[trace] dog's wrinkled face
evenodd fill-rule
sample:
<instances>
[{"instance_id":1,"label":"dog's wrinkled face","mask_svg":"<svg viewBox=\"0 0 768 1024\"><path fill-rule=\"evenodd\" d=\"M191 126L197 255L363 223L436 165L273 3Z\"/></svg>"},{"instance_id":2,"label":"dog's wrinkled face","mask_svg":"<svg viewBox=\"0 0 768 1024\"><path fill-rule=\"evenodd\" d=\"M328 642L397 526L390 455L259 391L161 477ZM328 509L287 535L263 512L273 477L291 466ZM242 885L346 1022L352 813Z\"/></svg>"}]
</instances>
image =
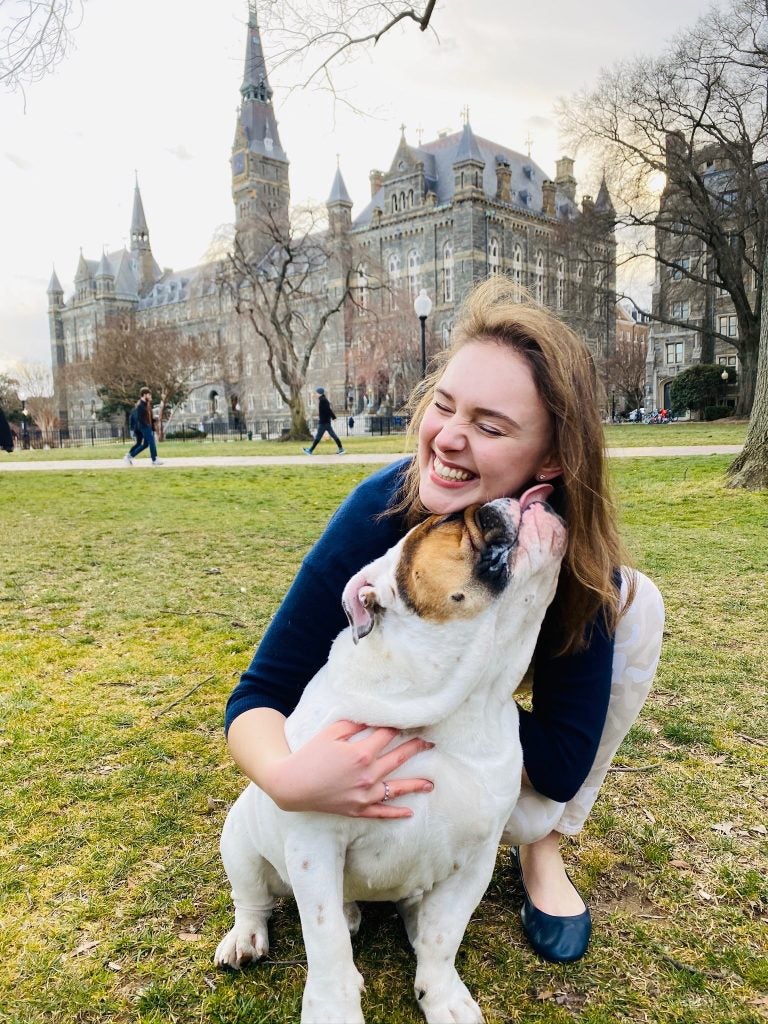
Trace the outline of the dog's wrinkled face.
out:
<instances>
[{"instance_id":1,"label":"dog's wrinkled face","mask_svg":"<svg viewBox=\"0 0 768 1024\"><path fill-rule=\"evenodd\" d=\"M396 584L403 602L422 619L435 622L476 617L489 604L506 583L509 554L517 539L517 525L511 518L507 524L489 514L479 517L480 506L474 505L459 513L446 517L432 516L406 535L396 572Z\"/></svg>"},{"instance_id":2,"label":"dog's wrinkled face","mask_svg":"<svg viewBox=\"0 0 768 1024\"><path fill-rule=\"evenodd\" d=\"M369 632L377 615L399 604L423 620L440 623L452 620L474 618L487 608L506 586L518 554L519 536L524 512L535 503L542 503L551 491L551 487L543 485L527 492L520 500L500 499L446 516L431 516L408 533L402 542L395 565L386 556L354 576L345 589L343 603L352 627L355 642ZM565 546L565 530L558 517L545 505L547 512L541 519L548 538L539 537L539 528L528 530L528 542L522 546L540 547L543 539L544 548L561 557Z\"/></svg>"}]
</instances>

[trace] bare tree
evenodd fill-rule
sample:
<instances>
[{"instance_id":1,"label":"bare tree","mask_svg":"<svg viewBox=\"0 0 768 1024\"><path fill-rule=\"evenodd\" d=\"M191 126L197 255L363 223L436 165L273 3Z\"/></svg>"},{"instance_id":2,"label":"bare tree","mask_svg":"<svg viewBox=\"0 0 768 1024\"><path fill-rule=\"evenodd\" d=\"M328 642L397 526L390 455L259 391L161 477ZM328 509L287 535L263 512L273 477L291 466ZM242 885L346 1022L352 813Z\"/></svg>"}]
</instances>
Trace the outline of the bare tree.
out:
<instances>
[{"instance_id":1,"label":"bare tree","mask_svg":"<svg viewBox=\"0 0 768 1024\"><path fill-rule=\"evenodd\" d=\"M767 130L765 45L768 22L767 6L754 0L732 0L732 7L717 20L703 19L676 39L659 59L638 58L601 72L596 86L559 105L569 143L590 149L607 169L620 225L652 229L633 255L651 259L661 266L662 296L653 319L702 333L702 361L709 361L717 337L733 345L739 354L742 372L738 413L748 414L752 406L757 370L763 288L763 258L768 240L768 197L766 193ZM672 301L672 285L677 296L682 281L710 296L707 307L697 320L686 314L686 306ZM713 296L721 291L729 297L738 321L737 338L716 329ZM653 184L665 182L661 196Z\"/></svg>"},{"instance_id":2,"label":"bare tree","mask_svg":"<svg viewBox=\"0 0 768 1024\"><path fill-rule=\"evenodd\" d=\"M24 85L34 83L53 71L72 45L72 35L82 22L83 10L82 0L0 0L0 15L4 16L0 28L0 81L10 90L23 89Z\"/></svg>"},{"instance_id":3,"label":"bare tree","mask_svg":"<svg viewBox=\"0 0 768 1024\"><path fill-rule=\"evenodd\" d=\"M43 442L47 444L52 443L52 433L59 425L57 406L54 395L53 380L50 365L39 363L19 363L15 370L19 393L25 396L25 405L30 418L37 428L41 431Z\"/></svg>"},{"instance_id":4,"label":"bare tree","mask_svg":"<svg viewBox=\"0 0 768 1024\"><path fill-rule=\"evenodd\" d=\"M138 397L141 387L150 387L159 400L159 434L162 439L164 423L174 406L184 401L199 382L200 364L204 358L211 358L201 340L186 337L176 328L138 326L130 313L109 319L97 332L93 351L87 360L66 367L67 384L92 386L103 403L99 415L105 419L119 414L126 419Z\"/></svg>"},{"instance_id":5,"label":"bare tree","mask_svg":"<svg viewBox=\"0 0 768 1024\"><path fill-rule=\"evenodd\" d=\"M637 409L642 406L644 392L646 347L643 339L635 336L630 337L622 336L617 339L612 353L598 363L599 372L607 394L618 392L625 400L626 406Z\"/></svg>"},{"instance_id":6,"label":"bare tree","mask_svg":"<svg viewBox=\"0 0 768 1024\"><path fill-rule=\"evenodd\" d=\"M335 92L333 81L333 69L354 59L360 50L377 44L383 36L399 26L413 23L423 32L429 28L438 0L429 0L413 6L380 0L302 0L279 0L268 7L262 18L272 48L271 61L274 68L287 63L298 65L300 69L297 75L301 89L313 84L324 86Z\"/></svg>"},{"instance_id":7,"label":"bare tree","mask_svg":"<svg viewBox=\"0 0 768 1024\"><path fill-rule=\"evenodd\" d=\"M272 386L289 410L291 422L288 440L304 440L310 436L303 394L312 358L320 343L326 340L329 327L347 306L354 305L357 273L350 270L350 257L345 244L322 227L320 214L315 210L301 209L293 211L289 223L279 214L267 207L254 220L262 246L266 246L266 254L257 258L246 250L246 241L236 236L227 259L219 265L218 287L237 314L248 322L264 349Z\"/></svg>"}]
</instances>

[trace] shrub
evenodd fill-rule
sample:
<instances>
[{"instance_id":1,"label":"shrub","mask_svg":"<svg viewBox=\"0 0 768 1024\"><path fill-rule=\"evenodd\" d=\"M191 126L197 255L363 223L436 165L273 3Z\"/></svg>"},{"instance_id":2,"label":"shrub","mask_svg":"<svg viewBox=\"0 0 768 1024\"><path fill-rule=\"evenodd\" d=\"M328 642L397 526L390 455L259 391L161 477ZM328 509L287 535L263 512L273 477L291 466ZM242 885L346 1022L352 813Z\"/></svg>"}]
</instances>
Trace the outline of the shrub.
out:
<instances>
[{"instance_id":1,"label":"shrub","mask_svg":"<svg viewBox=\"0 0 768 1024\"><path fill-rule=\"evenodd\" d=\"M705 406L703 412L704 420L709 421L716 420L730 416L733 411L732 407L720 405Z\"/></svg>"}]
</instances>

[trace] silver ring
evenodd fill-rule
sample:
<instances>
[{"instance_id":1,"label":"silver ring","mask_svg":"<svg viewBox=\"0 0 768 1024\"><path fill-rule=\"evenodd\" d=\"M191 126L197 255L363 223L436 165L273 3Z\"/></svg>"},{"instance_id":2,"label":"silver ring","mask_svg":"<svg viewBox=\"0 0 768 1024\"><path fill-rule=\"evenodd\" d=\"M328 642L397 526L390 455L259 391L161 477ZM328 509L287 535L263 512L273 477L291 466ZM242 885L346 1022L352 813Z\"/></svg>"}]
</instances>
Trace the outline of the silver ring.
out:
<instances>
[{"instance_id":1,"label":"silver ring","mask_svg":"<svg viewBox=\"0 0 768 1024\"><path fill-rule=\"evenodd\" d=\"M389 801L391 796L389 785L386 781L382 780L384 788L384 794L380 802L383 804Z\"/></svg>"}]
</instances>

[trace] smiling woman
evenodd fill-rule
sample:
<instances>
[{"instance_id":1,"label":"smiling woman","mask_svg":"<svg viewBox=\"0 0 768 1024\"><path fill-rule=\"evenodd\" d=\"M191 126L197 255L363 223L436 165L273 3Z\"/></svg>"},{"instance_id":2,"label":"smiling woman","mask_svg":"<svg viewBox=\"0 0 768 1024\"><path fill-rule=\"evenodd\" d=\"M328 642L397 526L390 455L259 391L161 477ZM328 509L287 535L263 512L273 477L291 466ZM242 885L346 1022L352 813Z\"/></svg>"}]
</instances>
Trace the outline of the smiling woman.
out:
<instances>
[{"instance_id":1,"label":"smiling woman","mask_svg":"<svg viewBox=\"0 0 768 1024\"><path fill-rule=\"evenodd\" d=\"M569 536L555 596L539 635L533 660L533 710L519 709L523 765L521 797L507 825L506 838L520 848L519 861L526 889L522 923L532 945L546 959L566 963L585 954L591 931L590 914L566 874L559 852L560 834L577 834L589 814L615 752L641 708L653 678L660 651L663 608L658 590L646 577L626 569L607 486L593 366L586 344L555 316L536 303L521 303L515 284L497 275L471 292L441 367L422 384L414 404L413 429L418 433L418 454L369 477L346 499L307 558L227 706L229 748L241 769L283 809L386 819L410 818L409 795L440 786L440 779L399 778L393 788L390 746L398 737L386 721L366 723L375 727L361 759L359 743L351 743L363 724L338 721L295 749L289 748L283 728L308 683L325 662L333 639L346 623L340 602L345 583L382 555L429 514L452 514L497 498L514 497L526 502L547 500L564 521ZM424 748L419 736L402 735L396 750L400 766Z\"/></svg>"}]
</instances>

